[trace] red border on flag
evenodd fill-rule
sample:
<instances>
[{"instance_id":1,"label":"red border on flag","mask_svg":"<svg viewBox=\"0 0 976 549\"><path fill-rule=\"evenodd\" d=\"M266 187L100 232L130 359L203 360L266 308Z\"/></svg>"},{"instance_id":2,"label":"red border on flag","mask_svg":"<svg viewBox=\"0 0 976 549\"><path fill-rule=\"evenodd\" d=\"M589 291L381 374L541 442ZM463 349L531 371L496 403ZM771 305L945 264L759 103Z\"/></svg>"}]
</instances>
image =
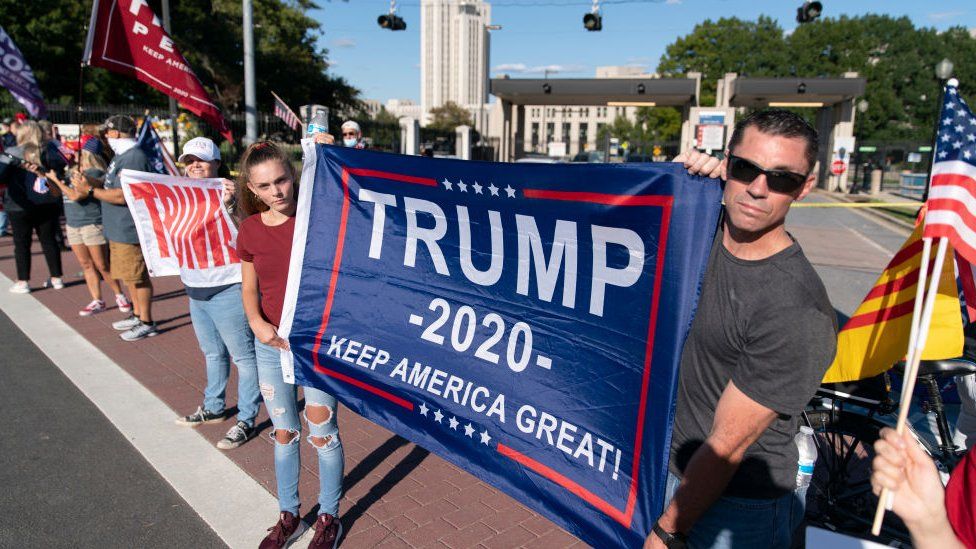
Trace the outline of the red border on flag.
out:
<instances>
[{"instance_id":1,"label":"red border on flag","mask_svg":"<svg viewBox=\"0 0 976 549\"><path fill-rule=\"evenodd\" d=\"M523 195L529 199L552 200L634 207L662 207L662 216L654 284L652 292L636 430L633 450L634 456L629 490L625 509L621 510L571 479L534 459L500 443L496 449L500 454L517 462L571 492L627 528L631 525L636 506L638 477L651 367L651 361L660 297L673 197L656 195L620 195L586 192L572 192L535 189L523 189ZM414 407L413 403L386 390L325 367L319 362L319 352L330 318L341 263L350 205L348 179L350 175L385 179L411 184L436 187L438 183L433 179L367 169L342 168L343 202L330 282L322 319L312 352L313 368L317 372L350 384L412 411Z\"/></svg>"}]
</instances>

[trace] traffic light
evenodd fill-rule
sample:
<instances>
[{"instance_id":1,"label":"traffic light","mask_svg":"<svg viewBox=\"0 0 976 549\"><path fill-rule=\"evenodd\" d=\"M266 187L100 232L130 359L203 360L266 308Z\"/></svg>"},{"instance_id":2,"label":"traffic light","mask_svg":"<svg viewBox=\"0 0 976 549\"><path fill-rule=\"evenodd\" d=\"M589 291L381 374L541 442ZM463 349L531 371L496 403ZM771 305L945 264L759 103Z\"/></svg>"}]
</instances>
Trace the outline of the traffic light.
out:
<instances>
[{"instance_id":1,"label":"traffic light","mask_svg":"<svg viewBox=\"0 0 976 549\"><path fill-rule=\"evenodd\" d=\"M386 29L393 31L399 31L406 30L407 26L404 20L393 12L388 13L390 14L385 14L378 17L377 22L380 27Z\"/></svg>"},{"instance_id":2,"label":"traffic light","mask_svg":"<svg viewBox=\"0 0 976 549\"><path fill-rule=\"evenodd\" d=\"M818 1L813 1L811 2L804 2L797 10L797 15L796 19L798 23L802 24L811 22L820 17L822 13L823 9L822 3Z\"/></svg>"},{"instance_id":3,"label":"traffic light","mask_svg":"<svg viewBox=\"0 0 976 549\"><path fill-rule=\"evenodd\" d=\"M602 30L602 17L599 11L594 11L584 15L583 20L584 28L588 31L598 31Z\"/></svg>"}]
</instances>

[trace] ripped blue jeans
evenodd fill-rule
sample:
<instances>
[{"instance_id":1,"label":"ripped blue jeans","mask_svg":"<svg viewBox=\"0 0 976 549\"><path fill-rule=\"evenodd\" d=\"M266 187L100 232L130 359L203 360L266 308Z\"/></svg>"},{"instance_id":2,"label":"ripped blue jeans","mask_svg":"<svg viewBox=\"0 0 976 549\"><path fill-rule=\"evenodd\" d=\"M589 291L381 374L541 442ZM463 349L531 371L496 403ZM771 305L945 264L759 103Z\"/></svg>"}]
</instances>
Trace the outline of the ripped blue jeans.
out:
<instances>
[{"instance_id":1,"label":"ripped blue jeans","mask_svg":"<svg viewBox=\"0 0 976 549\"><path fill-rule=\"evenodd\" d=\"M297 386L283 381L278 349L263 344L255 339L255 353L257 362L260 391L275 429L270 434L274 442L274 457L279 509L298 515L300 503L298 490L300 471L300 455L299 446L302 428L297 399ZM307 420L309 428L308 442L316 448L318 455L319 483L319 514L338 516L338 502L341 495L344 464L344 456L336 420L337 402L334 396L311 387L303 387ZM314 423L308 419L308 410L315 407L324 407L329 411L327 419L320 423ZM289 443L283 444L275 438L275 432L280 430L289 431L295 435Z\"/></svg>"}]
</instances>

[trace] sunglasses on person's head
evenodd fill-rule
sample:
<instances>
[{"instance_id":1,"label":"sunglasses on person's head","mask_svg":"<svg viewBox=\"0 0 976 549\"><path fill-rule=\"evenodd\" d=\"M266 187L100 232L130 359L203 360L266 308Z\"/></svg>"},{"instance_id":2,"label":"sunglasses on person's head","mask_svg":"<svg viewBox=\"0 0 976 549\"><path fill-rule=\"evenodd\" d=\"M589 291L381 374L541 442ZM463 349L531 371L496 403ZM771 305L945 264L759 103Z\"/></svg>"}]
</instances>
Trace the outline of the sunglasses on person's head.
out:
<instances>
[{"instance_id":1,"label":"sunglasses on person's head","mask_svg":"<svg viewBox=\"0 0 976 549\"><path fill-rule=\"evenodd\" d=\"M771 191L786 194L793 193L805 183L808 176L788 171L780 170L766 170L743 158L730 154L728 158L729 177L749 184L761 174L766 176L767 185Z\"/></svg>"}]
</instances>

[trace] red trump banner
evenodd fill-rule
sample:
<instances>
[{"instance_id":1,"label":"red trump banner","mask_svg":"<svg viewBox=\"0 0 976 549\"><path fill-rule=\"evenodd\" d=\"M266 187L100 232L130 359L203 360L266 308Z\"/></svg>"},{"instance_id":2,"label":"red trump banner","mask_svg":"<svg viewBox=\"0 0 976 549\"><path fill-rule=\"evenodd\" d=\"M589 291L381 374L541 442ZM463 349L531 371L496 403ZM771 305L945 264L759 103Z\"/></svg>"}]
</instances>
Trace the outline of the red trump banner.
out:
<instances>
[{"instance_id":1,"label":"red trump banner","mask_svg":"<svg viewBox=\"0 0 976 549\"><path fill-rule=\"evenodd\" d=\"M196 287L212 287L241 281L240 261L236 252L237 229L222 204L222 185L220 179L195 179L127 170L122 170L121 175L122 190L134 221L150 275L157 276L179 275L185 284Z\"/></svg>"},{"instance_id":2,"label":"red trump banner","mask_svg":"<svg viewBox=\"0 0 976 549\"><path fill-rule=\"evenodd\" d=\"M176 99L182 107L197 115L218 130L228 140L233 140L231 131L219 109L213 102L188 63L145 0L95 0L82 63L107 69L135 78Z\"/></svg>"}]
</instances>

